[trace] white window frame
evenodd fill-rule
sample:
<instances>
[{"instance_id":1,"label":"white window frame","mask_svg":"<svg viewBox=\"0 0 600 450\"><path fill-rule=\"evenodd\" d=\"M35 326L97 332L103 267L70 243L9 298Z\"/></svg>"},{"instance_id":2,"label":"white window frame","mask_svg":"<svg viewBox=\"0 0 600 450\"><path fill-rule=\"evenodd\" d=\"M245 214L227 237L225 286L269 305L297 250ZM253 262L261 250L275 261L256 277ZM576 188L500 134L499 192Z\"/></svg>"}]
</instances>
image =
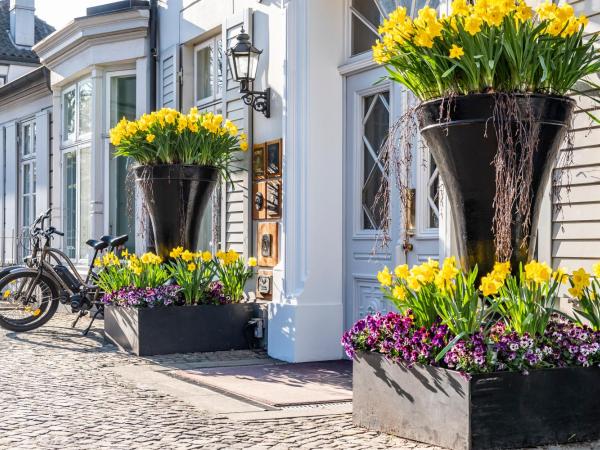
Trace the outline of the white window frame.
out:
<instances>
[{"instance_id":1,"label":"white window frame","mask_svg":"<svg viewBox=\"0 0 600 450\"><path fill-rule=\"evenodd\" d=\"M61 140L63 146L70 145L91 138L92 131L91 131L94 120L93 115L93 110L90 111L90 132L82 134L80 132L80 85L90 80L90 76L86 76L68 86L61 90L61 115L60 119ZM65 100L64 102L65 95L71 91L75 91L75 123L74 138L70 139L66 134L65 125ZM93 83L92 86L92 99L94 95Z\"/></svg>"},{"instance_id":2,"label":"white window frame","mask_svg":"<svg viewBox=\"0 0 600 450\"><path fill-rule=\"evenodd\" d=\"M136 77L136 89L140 88L137 84L138 76L136 69L128 69L124 70L106 72L105 79L106 92L105 99L105 122L107 128L105 132L105 142L104 146L106 155L110 155L104 161L104 196L107 214L104 214L104 226L105 230L110 230L112 215L114 215L116 207L115 205L116 199L111 193L113 187L111 181L111 175L115 169L116 165L116 160L113 156L111 149L110 139L108 138L111 127L111 87L113 78L132 77ZM138 107L136 97L136 118ZM130 236L130 240L134 240L135 236ZM116 118L117 123L121 118Z\"/></svg>"},{"instance_id":3,"label":"white window frame","mask_svg":"<svg viewBox=\"0 0 600 450\"><path fill-rule=\"evenodd\" d=\"M221 50L223 50L223 40L221 34L217 34L196 45L194 48L193 77L194 91L194 104L199 108L205 107L222 99L225 80L225 73L221 72L221 91L218 90L218 76L219 56L218 52L219 40L221 41ZM213 76L212 95L201 99L198 98L198 78L199 74L197 70L198 64L198 51L208 47L212 48L213 55L213 61L212 74Z\"/></svg>"},{"instance_id":4,"label":"white window frame","mask_svg":"<svg viewBox=\"0 0 600 450\"><path fill-rule=\"evenodd\" d=\"M25 223L24 217L25 207L25 199L27 196L30 200L29 205L29 221L34 220L36 213L36 192L37 184L35 179L36 175L36 136L37 130L35 118L30 118L19 123L18 158L19 162L18 181L18 190L19 194L18 203L18 220L23 238L23 246L29 238L24 235L28 230L30 223ZM30 127L30 152L25 155L25 133L24 131L26 127ZM29 192L25 194L24 177L26 166L30 168L30 174L28 190ZM22 257L26 256L24 250L24 246L19 251L24 253L20 255Z\"/></svg>"},{"instance_id":5,"label":"white window frame","mask_svg":"<svg viewBox=\"0 0 600 450\"><path fill-rule=\"evenodd\" d=\"M62 149L60 165L61 167L61 185L62 207L61 215L63 220L63 224L65 235L63 242L63 249L67 255L69 255L67 247L67 228L65 210L66 212L66 175L65 173L66 167L65 163L66 155L70 153L75 153L76 179L76 188L75 239L75 256L70 259L78 263L86 262L88 255L86 249L80 246L81 240L81 219L82 221L81 212L81 151L85 149L91 150L91 142L87 142L72 146ZM85 219L89 220L89 216Z\"/></svg>"}]
</instances>

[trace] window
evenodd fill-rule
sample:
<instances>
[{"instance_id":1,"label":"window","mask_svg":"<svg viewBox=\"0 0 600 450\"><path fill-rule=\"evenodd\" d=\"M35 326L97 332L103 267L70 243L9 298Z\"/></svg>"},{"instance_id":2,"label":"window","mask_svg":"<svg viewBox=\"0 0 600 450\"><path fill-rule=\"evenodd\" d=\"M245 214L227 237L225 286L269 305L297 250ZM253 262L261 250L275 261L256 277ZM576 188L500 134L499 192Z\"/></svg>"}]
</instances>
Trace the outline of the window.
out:
<instances>
[{"instance_id":1,"label":"window","mask_svg":"<svg viewBox=\"0 0 600 450\"><path fill-rule=\"evenodd\" d=\"M64 193L63 218L65 237L65 251L70 258L80 260L87 256L85 242L90 236L90 220L91 180L90 176L91 168L90 146L83 146L79 148L71 149L63 154L63 167Z\"/></svg>"},{"instance_id":2,"label":"window","mask_svg":"<svg viewBox=\"0 0 600 450\"><path fill-rule=\"evenodd\" d=\"M204 105L218 100L222 97L223 81L223 72L222 61L223 57L222 42L221 35L212 38L196 46L194 50L194 68L195 90L195 99L196 105Z\"/></svg>"},{"instance_id":3,"label":"window","mask_svg":"<svg viewBox=\"0 0 600 450\"><path fill-rule=\"evenodd\" d=\"M109 164L109 195L108 199L109 221L109 233L115 235L128 234L129 238L125 245L129 251L135 252L135 187L133 179L127 176L129 166L131 162L130 158L120 157L114 158L114 147L109 143L111 158ZM111 128L124 117L130 120L136 119L136 75L130 72L110 73L107 84L110 88L109 107L109 127Z\"/></svg>"},{"instance_id":4,"label":"window","mask_svg":"<svg viewBox=\"0 0 600 450\"><path fill-rule=\"evenodd\" d=\"M74 142L89 137L91 130L92 87L91 79L88 78L79 82L63 91L62 98L62 138L63 142Z\"/></svg>"},{"instance_id":5,"label":"window","mask_svg":"<svg viewBox=\"0 0 600 450\"><path fill-rule=\"evenodd\" d=\"M19 172L20 212L19 216L23 239L20 251L23 258L30 250L29 239L29 226L34 220L36 213L36 164L35 160L36 148L36 124L34 120L32 120L21 123L19 133L19 153L20 167Z\"/></svg>"},{"instance_id":6,"label":"window","mask_svg":"<svg viewBox=\"0 0 600 450\"><path fill-rule=\"evenodd\" d=\"M350 0L350 56L353 56L370 51L376 40L379 38L378 29L384 18L398 7L405 7L410 15L414 17L417 11L426 5L437 9L441 0Z\"/></svg>"},{"instance_id":7,"label":"window","mask_svg":"<svg viewBox=\"0 0 600 450\"><path fill-rule=\"evenodd\" d=\"M86 78L63 90L62 95L62 121L61 126L63 147L62 156L63 221L62 226L65 233L64 244L64 249L68 256L76 260L84 260L87 256L87 248L84 242L90 238L91 224L90 212L91 192L91 154L89 141L91 137L92 127L92 104L93 86L90 78Z\"/></svg>"},{"instance_id":8,"label":"window","mask_svg":"<svg viewBox=\"0 0 600 450\"><path fill-rule=\"evenodd\" d=\"M390 113L389 100L389 92L383 92L363 97L363 105L362 122L363 126L362 135L363 171L361 203L362 201L362 229L371 230L380 229L382 225L383 215L380 205L377 205L376 197L384 176L384 164L382 160L382 149L389 130Z\"/></svg>"}]
</instances>

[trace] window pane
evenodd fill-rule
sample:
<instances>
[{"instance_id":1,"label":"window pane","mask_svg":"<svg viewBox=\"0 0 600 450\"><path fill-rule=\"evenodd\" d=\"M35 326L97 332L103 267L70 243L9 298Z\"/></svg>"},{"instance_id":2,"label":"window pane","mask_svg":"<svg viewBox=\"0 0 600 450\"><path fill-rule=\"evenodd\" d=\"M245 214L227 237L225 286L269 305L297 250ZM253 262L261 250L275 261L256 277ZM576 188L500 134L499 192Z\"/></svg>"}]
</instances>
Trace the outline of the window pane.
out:
<instances>
[{"instance_id":1,"label":"window pane","mask_svg":"<svg viewBox=\"0 0 600 450\"><path fill-rule=\"evenodd\" d=\"M71 90L63 95L63 124L62 128L63 132L63 140L75 140L75 91Z\"/></svg>"},{"instance_id":2,"label":"window pane","mask_svg":"<svg viewBox=\"0 0 600 450\"><path fill-rule=\"evenodd\" d=\"M196 79L197 85L196 87L197 91L196 100L199 101L213 96L213 50L211 45L198 50L196 54L197 55L196 62Z\"/></svg>"},{"instance_id":3,"label":"window pane","mask_svg":"<svg viewBox=\"0 0 600 450\"><path fill-rule=\"evenodd\" d=\"M382 19L378 8L374 0L353 0L352 5L353 9L351 15L351 54L354 55L370 50L378 36L376 31Z\"/></svg>"},{"instance_id":4,"label":"window pane","mask_svg":"<svg viewBox=\"0 0 600 450\"><path fill-rule=\"evenodd\" d=\"M28 194L32 191L30 191L31 181L31 175L30 170L31 166L29 164L25 164L24 166L23 164L23 177L22 188L23 194Z\"/></svg>"},{"instance_id":5,"label":"window pane","mask_svg":"<svg viewBox=\"0 0 600 450\"><path fill-rule=\"evenodd\" d=\"M31 124L27 124L23 126L22 147L23 151L22 149L23 156L26 156L31 154L31 140L32 142Z\"/></svg>"},{"instance_id":6,"label":"window pane","mask_svg":"<svg viewBox=\"0 0 600 450\"><path fill-rule=\"evenodd\" d=\"M86 79L78 84L79 96L79 135L85 135L91 132L91 119L92 97L92 83L90 79Z\"/></svg>"},{"instance_id":7,"label":"window pane","mask_svg":"<svg viewBox=\"0 0 600 450\"><path fill-rule=\"evenodd\" d=\"M79 226L80 238L80 249L79 254L80 258L84 258L86 253L86 246L85 242L90 238L90 224L91 220L90 215L91 187L91 155L90 148L84 148L80 150L80 167L78 172L80 176L79 185L80 200L79 204L80 208L80 212L79 216L80 222Z\"/></svg>"},{"instance_id":8,"label":"window pane","mask_svg":"<svg viewBox=\"0 0 600 450\"><path fill-rule=\"evenodd\" d=\"M77 181L76 156L75 152L65 153L64 160L65 199L63 218L64 216L65 248L66 254L71 258L76 258L76 229L77 207Z\"/></svg>"},{"instance_id":9,"label":"window pane","mask_svg":"<svg viewBox=\"0 0 600 450\"><path fill-rule=\"evenodd\" d=\"M216 41L217 57L217 62L216 60L217 68L217 84L216 88L217 96L220 97L222 96L223 86L223 58L222 39L218 38Z\"/></svg>"},{"instance_id":10,"label":"window pane","mask_svg":"<svg viewBox=\"0 0 600 450\"><path fill-rule=\"evenodd\" d=\"M118 121L119 121L124 117L129 120L134 120L136 116L136 77L132 74L131 76L115 77L111 77L110 102L110 128L114 127Z\"/></svg>"},{"instance_id":11,"label":"window pane","mask_svg":"<svg viewBox=\"0 0 600 450\"><path fill-rule=\"evenodd\" d=\"M31 198L29 195L27 195L23 197L23 205L22 222L22 226L24 229L28 227L32 222L32 218L30 214L31 210L31 206L30 202Z\"/></svg>"},{"instance_id":12,"label":"window pane","mask_svg":"<svg viewBox=\"0 0 600 450\"><path fill-rule=\"evenodd\" d=\"M388 106L389 98L388 92L364 97L363 102L363 179L362 197L363 229L380 229L383 220L381 206L376 205L376 197L384 175L382 169L384 163L380 158L383 145L389 129L389 110Z\"/></svg>"}]
</instances>

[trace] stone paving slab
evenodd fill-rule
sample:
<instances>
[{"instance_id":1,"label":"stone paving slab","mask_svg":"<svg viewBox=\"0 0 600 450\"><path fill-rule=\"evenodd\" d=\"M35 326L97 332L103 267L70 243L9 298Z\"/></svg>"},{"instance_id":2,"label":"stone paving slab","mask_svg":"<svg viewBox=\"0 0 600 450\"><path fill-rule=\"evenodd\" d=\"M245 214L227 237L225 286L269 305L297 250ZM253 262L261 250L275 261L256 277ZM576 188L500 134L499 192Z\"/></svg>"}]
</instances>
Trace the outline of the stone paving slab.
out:
<instances>
[{"instance_id":1,"label":"stone paving slab","mask_svg":"<svg viewBox=\"0 0 600 450\"><path fill-rule=\"evenodd\" d=\"M88 338L69 327L72 316L59 314L47 325L36 331L20 334L0 330L0 449L67 449L150 449L387 449L435 449L430 446L354 427L347 411L329 415L294 417L252 416L261 412L252 411L239 413L238 420L209 412L181 399L200 394L193 385L157 389L146 369L153 368L153 373L184 365L242 361L268 360L265 352L223 352L208 354L170 355L152 358L133 357L116 351L113 346L105 344L101 331L102 322L98 321ZM600 443L559 448L588 450L600 448ZM123 367L130 367L128 377L121 371ZM176 396L172 389L180 389Z\"/></svg>"}]
</instances>

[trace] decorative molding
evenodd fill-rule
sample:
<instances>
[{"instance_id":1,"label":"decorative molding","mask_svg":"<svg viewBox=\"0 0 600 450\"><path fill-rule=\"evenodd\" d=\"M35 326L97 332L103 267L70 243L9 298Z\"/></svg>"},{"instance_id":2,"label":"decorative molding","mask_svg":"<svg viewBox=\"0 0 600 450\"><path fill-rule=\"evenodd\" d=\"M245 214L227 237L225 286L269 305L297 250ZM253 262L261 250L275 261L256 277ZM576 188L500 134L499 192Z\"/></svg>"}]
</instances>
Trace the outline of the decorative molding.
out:
<instances>
[{"instance_id":1,"label":"decorative molding","mask_svg":"<svg viewBox=\"0 0 600 450\"><path fill-rule=\"evenodd\" d=\"M107 14L80 18L76 19L63 28L53 33L32 48L38 55L42 63L50 68L70 58L73 54L81 51L90 46L90 41L94 44L112 42L118 42L135 38L147 36L149 16L149 10L137 9L114 14Z\"/></svg>"},{"instance_id":2,"label":"decorative molding","mask_svg":"<svg viewBox=\"0 0 600 450\"><path fill-rule=\"evenodd\" d=\"M308 0L297 0L286 3L287 17L286 74L283 101L284 156L283 179L284 202L282 227L285 238L283 245L283 259L285 270L282 297L289 298L298 297L303 291L308 272L307 268L308 250L307 233L308 233L306 192L308 185L308 141L309 85L309 63L308 52L311 38L308 32Z\"/></svg>"}]
</instances>

